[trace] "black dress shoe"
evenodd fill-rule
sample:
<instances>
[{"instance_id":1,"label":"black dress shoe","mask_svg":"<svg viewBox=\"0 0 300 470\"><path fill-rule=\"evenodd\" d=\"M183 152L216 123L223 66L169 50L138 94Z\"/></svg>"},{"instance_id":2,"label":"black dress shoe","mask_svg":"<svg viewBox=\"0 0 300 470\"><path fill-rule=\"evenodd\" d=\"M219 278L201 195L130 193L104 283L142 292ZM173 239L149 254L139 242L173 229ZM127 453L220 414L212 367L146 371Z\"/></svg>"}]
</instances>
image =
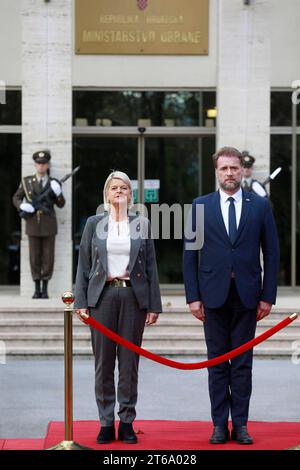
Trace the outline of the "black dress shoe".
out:
<instances>
[{"instance_id":1,"label":"black dress shoe","mask_svg":"<svg viewBox=\"0 0 300 470\"><path fill-rule=\"evenodd\" d=\"M234 440L240 444L248 445L253 444L253 440L251 436L248 434L247 427L245 426L241 426L239 427L233 427L231 435L231 439Z\"/></svg>"},{"instance_id":2,"label":"black dress shoe","mask_svg":"<svg viewBox=\"0 0 300 470\"><path fill-rule=\"evenodd\" d=\"M115 441L115 430L114 426L102 426L100 431L97 437L97 443L100 444L105 444Z\"/></svg>"},{"instance_id":3,"label":"black dress shoe","mask_svg":"<svg viewBox=\"0 0 300 470\"><path fill-rule=\"evenodd\" d=\"M211 437L209 442L212 444L222 444L226 443L229 439L229 431L227 427L223 426L215 426L213 430L213 433Z\"/></svg>"},{"instance_id":4,"label":"black dress shoe","mask_svg":"<svg viewBox=\"0 0 300 470\"><path fill-rule=\"evenodd\" d=\"M120 422L118 430L118 440L125 442L123 443L133 444L137 443L137 438L135 433L133 429L132 423L125 423L121 421Z\"/></svg>"}]
</instances>

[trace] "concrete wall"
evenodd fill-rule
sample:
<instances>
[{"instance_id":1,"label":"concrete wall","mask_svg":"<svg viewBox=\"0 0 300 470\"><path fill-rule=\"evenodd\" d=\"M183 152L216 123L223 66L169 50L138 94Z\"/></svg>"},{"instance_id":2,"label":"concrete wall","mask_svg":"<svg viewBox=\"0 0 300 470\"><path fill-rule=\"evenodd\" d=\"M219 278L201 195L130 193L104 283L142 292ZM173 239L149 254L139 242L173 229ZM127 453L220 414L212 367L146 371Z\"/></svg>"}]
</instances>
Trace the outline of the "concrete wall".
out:
<instances>
[{"instance_id":1,"label":"concrete wall","mask_svg":"<svg viewBox=\"0 0 300 470\"><path fill-rule=\"evenodd\" d=\"M148 56L143 57L125 56L76 56L73 49L73 86L103 86L107 87L130 86L176 87L189 86L193 87L216 86L217 81L216 70L217 65L218 7L225 0L210 0L209 56L189 57ZM299 45L300 41L300 7L299 0L272 0L270 10L271 78L271 87L289 87L292 80L300 77ZM21 86L21 12L22 0L1 0L0 5L0 80L4 80L10 86ZM251 0L255 4L259 4L261 0ZM52 0L51 3L55 4L58 0Z\"/></svg>"},{"instance_id":2,"label":"concrete wall","mask_svg":"<svg viewBox=\"0 0 300 470\"><path fill-rule=\"evenodd\" d=\"M115 56L73 55L73 86L120 87L156 87L160 88L167 87L212 87L216 86L216 69L217 21L217 4L218 0L210 0L209 21L209 55L205 56Z\"/></svg>"},{"instance_id":3,"label":"concrete wall","mask_svg":"<svg viewBox=\"0 0 300 470\"><path fill-rule=\"evenodd\" d=\"M218 111L217 130L217 148L225 145L233 146L241 150L249 150L256 158L256 174L259 180L264 180L269 171L270 123L270 4L271 0L261 0L253 1L248 7L239 0L222 0L220 4L219 21L219 28L217 104Z\"/></svg>"},{"instance_id":4,"label":"concrete wall","mask_svg":"<svg viewBox=\"0 0 300 470\"><path fill-rule=\"evenodd\" d=\"M299 57L300 39L300 4L299 0L271 0L270 11L270 15L271 21L270 25L271 43L271 87L290 87L292 81L296 79L300 79L300 61Z\"/></svg>"},{"instance_id":5,"label":"concrete wall","mask_svg":"<svg viewBox=\"0 0 300 470\"><path fill-rule=\"evenodd\" d=\"M21 8L22 0L1 0L0 5L0 80L4 80L8 86L21 86Z\"/></svg>"},{"instance_id":6,"label":"concrete wall","mask_svg":"<svg viewBox=\"0 0 300 470\"><path fill-rule=\"evenodd\" d=\"M51 166L51 175L59 179L72 170L72 86L71 79L72 57L71 30L72 15L71 0L56 0L49 3L39 0L23 0L22 5L22 152L22 175L31 175L34 171L32 155L35 151L43 149L50 149L52 155ZM65 207L57 210L59 232L56 238L56 256L53 280L50 284L50 296L58 296L65 290L70 289L72 280L71 275L72 269L71 212L71 179L63 185L63 192L67 201ZM28 256L28 240L24 233L23 224L21 251L21 295L27 296L32 295L32 285Z\"/></svg>"}]
</instances>

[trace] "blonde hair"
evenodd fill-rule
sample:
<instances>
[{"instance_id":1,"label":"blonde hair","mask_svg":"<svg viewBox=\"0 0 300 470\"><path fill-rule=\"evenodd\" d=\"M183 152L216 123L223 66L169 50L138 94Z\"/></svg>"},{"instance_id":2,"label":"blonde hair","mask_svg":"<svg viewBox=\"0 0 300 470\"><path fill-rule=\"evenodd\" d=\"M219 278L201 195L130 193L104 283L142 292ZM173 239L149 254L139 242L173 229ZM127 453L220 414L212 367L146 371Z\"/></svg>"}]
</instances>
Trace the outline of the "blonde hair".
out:
<instances>
[{"instance_id":1,"label":"blonde hair","mask_svg":"<svg viewBox=\"0 0 300 470\"><path fill-rule=\"evenodd\" d=\"M131 197L128 203L128 208L132 207L133 203L133 194L132 185L131 181L126 173L119 171L112 171L114 172L110 173L106 180L104 185L103 192L104 209L107 211L109 210L109 203L107 199L107 193L111 180L116 178L121 180L126 184L127 184L130 189L131 193Z\"/></svg>"}]
</instances>

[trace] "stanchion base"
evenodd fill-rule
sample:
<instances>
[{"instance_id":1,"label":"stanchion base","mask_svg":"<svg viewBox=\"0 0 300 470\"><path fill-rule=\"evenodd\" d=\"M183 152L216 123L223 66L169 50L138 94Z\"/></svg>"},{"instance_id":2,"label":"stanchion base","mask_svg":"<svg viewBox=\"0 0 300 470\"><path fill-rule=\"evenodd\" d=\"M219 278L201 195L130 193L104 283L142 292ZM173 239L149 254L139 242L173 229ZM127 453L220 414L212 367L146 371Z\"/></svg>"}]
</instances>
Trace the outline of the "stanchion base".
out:
<instances>
[{"instance_id":1,"label":"stanchion base","mask_svg":"<svg viewBox=\"0 0 300 470\"><path fill-rule=\"evenodd\" d=\"M50 448L44 449L47 450L92 450L94 449L81 445L74 441L63 441Z\"/></svg>"},{"instance_id":2,"label":"stanchion base","mask_svg":"<svg viewBox=\"0 0 300 470\"><path fill-rule=\"evenodd\" d=\"M288 448L285 450L300 450L300 443L299 445Z\"/></svg>"}]
</instances>

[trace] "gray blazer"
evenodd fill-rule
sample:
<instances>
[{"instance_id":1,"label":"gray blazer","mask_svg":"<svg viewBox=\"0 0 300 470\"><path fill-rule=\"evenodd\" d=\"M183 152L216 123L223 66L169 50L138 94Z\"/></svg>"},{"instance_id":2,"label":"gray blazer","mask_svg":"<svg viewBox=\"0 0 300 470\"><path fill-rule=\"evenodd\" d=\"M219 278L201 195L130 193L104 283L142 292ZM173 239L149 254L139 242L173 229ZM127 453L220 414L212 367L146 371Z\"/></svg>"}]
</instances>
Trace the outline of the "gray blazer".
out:
<instances>
[{"instance_id":1,"label":"gray blazer","mask_svg":"<svg viewBox=\"0 0 300 470\"><path fill-rule=\"evenodd\" d=\"M75 287L75 308L84 308L95 307L99 299L107 279L107 245L108 213L105 212L101 214L89 217L86 223L82 236L79 251L79 255ZM152 312L160 313L162 309L155 253L154 243L151 237L151 230L149 220L143 216L129 213L131 246L130 251L130 258L128 268L132 288L140 308Z\"/></svg>"}]
</instances>

